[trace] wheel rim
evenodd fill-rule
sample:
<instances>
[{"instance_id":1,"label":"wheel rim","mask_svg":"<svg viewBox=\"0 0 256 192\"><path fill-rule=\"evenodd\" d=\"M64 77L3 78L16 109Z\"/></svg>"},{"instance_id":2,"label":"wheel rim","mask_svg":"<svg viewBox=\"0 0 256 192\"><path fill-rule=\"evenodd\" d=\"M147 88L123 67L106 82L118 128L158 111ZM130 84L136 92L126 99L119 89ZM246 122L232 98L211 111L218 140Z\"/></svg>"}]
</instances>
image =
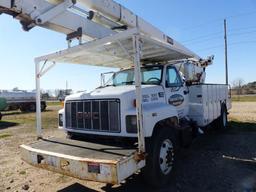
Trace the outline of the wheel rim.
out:
<instances>
[{"instance_id":1,"label":"wheel rim","mask_svg":"<svg viewBox=\"0 0 256 192\"><path fill-rule=\"evenodd\" d=\"M223 122L223 126L226 127L227 123L227 117L225 109L223 112L223 119L222 117Z\"/></svg>"},{"instance_id":2,"label":"wheel rim","mask_svg":"<svg viewBox=\"0 0 256 192\"><path fill-rule=\"evenodd\" d=\"M163 174L166 175L170 173L173 167L174 155L173 145L171 141L172 140L167 139L165 140L164 140L162 144L160 149L160 153L159 160L160 168Z\"/></svg>"}]
</instances>

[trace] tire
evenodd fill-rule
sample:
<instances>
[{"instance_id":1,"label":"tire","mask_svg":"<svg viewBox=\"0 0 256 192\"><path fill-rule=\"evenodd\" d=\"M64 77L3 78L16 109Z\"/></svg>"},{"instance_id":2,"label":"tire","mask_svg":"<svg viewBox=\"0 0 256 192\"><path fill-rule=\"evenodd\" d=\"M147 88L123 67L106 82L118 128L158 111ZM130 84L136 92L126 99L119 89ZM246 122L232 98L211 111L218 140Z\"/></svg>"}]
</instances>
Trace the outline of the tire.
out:
<instances>
[{"instance_id":1,"label":"tire","mask_svg":"<svg viewBox=\"0 0 256 192\"><path fill-rule=\"evenodd\" d=\"M171 179L174 172L175 157L176 147L177 142L176 141L176 137L173 130L169 130L172 128L160 128L161 130L155 135L151 138L149 142L146 142L146 149L147 155L146 162L146 166L142 171L144 179L147 183L155 188L159 188L163 187L167 185Z\"/></svg>"},{"instance_id":2,"label":"tire","mask_svg":"<svg viewBox=\"0 0 256 192\"><path fill-rule=\"evenodd\" d=\"M46 104L45 103L41 103L41 112L45 111L46 107Z\"/></svg>"},{"instance_id":3,"label":"tire","mask_svg":"<svg viewBox=\"0 0 256 192\"><path fill-rule=\"evenodd\" d=\"M22 112L26 112L25 108L23 106L21 107L20 108L21 113Z\"/></svg>"},{"instance_id":4,"label":"tire","mask_svg":"<svg viewBox=\"0 0 256 192\"><path fill-rule=\"evenodd\" d=\"M29 112L29 106L28 106L24 104L23 104L19 107L20 109L20 111L26 113L24 112Z\"/></svg>"},{"instance_id":5,"label":"tire","mask_svg":"<svg viewBox=\"0 0 256 192\"><path fill-rule=\"evenodd\" d=\"M30 112L35 112L36 110L36 104L35 103L31 103L30 105L29 103L28 110Z\"/></svg>"},{"instance_id":6,"label":"tire","mask_svg":"<svg viewBox=\"0 0 256 192\"><path fill-rule=\"evenodd\" d=\"M75 138L73 134L74 133L68 132L66 134L66 138L69 139L73 140Z\"/></svg>"},{"instance_id":7,"label":"tire","mask_svg":"<svg viewBox=\"0 0 256 192\"><path fill-rule=\"evenodd\" d=\"M227 110L225 104L223 104L221 108L221 114L217 121L218 127L220 129L226 129L227 127L228 121L227 114Z\"/></svg>"},{"instance_id":8,"label":"tire","mask_svg":"<svg viewBox=\"0 0 256 192\"><path fill-rule=\"evenodd\" d=\"M3 116L1 112L0 113L0 121L1 121Z\"/></svg>"}]
</instances>

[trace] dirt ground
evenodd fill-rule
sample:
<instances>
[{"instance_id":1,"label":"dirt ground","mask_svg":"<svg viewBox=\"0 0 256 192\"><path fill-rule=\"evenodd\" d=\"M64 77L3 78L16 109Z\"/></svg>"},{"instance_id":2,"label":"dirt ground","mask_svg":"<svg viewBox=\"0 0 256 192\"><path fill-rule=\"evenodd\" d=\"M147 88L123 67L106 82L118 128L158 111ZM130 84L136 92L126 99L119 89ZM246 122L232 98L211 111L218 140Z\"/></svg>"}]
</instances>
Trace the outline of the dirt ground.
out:
<instances>
[{"instance_id":1,"label":"dirt ground","mask_svg":"<svg viewBox=\"0 0 256 192\"><path fill-rule=\"evenodd\" d=\"M224 131L211 131L197 138L189 148L180 150L176 166L175 176L168 187L158 191L226 191L245 191L252 192L256 191L256 161L252 160L256 157L256 102L244 103L233 103L233 108L229 114L230 121L229 128ZM0 124L0 191L40 191L56 191L61 192L82 191L86 192L107 191L119 192L120 191L155 191L143 183L140 175L135 175L122 184L111 188L104 184L92 182L82 181L58 174L35 168L21 161L19 149L20 144L28 143L35 140L35 114L22 114L18 112L7 112L3 118L3 120ZM43 124L45 136L53 136L64 137L63 133L57 129L57 110L61 107L55 106L49 106L47 112L43 113L44 124Z\"/></svg>"}]
</instances>

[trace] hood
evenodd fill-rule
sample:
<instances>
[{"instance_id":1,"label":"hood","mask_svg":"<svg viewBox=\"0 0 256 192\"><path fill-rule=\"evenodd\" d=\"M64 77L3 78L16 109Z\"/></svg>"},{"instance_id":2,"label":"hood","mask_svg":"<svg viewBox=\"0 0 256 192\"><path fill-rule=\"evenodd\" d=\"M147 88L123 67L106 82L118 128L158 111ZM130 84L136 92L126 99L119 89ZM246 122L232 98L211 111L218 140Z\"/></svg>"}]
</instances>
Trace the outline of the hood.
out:
<instances>
[{"instance_id":1,"label":"hood","mask_svg":"<svg viewBox=\"0 0 256 192\"><path fill-rule=\"evenodd\" d=\"M87 99L94 99L113 98L120 98L126 95L135 96L135 86L133 85L126 85L122 86L112 86L100 88L98 88L89 93L79 93L71 95L65 98L67 99L65 100ZM146 94L154 93L163 92L163 90L162 86L158 85L142 85L142 93L143 95Z\"/></svg>"}]
</instances>

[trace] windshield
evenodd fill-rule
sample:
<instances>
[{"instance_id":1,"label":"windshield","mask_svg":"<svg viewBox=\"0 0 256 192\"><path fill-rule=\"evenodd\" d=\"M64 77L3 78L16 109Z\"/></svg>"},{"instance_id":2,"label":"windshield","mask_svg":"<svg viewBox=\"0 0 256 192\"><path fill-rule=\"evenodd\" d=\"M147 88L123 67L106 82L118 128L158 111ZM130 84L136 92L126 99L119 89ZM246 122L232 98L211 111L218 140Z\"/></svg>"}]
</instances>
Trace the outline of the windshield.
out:
<instances>
[{"instance_id":1,"label":"windshield","mask_svg":"<svg viewBox=\"0 0 256 192\"><path fill-rule=\"evenodd\" d=\"M160 84L162 80L162 70L163 70L162 66L149 66L145 67L141 67L141 74L142 82L140 83L145 84L160 85ZM133 68L125 70L121 71L120 71L114 74L113 75L109 81L107 82L105 86L115 86L128 85L132 85L135 83L134 70Z\"/></svg>"}]
</instances>

